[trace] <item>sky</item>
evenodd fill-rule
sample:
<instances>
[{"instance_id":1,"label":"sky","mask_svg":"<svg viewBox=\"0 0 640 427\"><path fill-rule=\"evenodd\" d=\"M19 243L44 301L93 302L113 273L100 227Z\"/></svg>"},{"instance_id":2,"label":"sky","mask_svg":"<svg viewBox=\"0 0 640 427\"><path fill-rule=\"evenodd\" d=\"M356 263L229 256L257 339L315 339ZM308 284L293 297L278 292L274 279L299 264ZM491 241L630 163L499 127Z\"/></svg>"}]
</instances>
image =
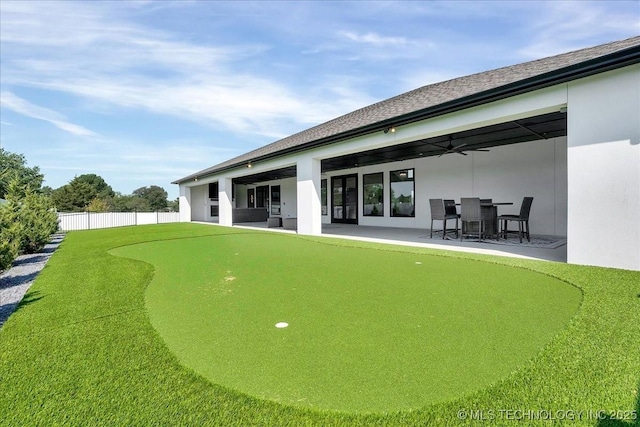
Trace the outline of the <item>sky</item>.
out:
<instances>
[{"instance_id":1,"label":"sky","mask_svg":"<svg viewBox=\"0 0 640 427\"><path fill-rule=\"evenodd\" d=\"M82 174L99 174L114 190L126 195L143 186L158 185L168 191L170 200L178 196L178 188L173 181L354 110L428 84L634 36L640 35L640 1L266 1L58 1L0 0L0 146L10 152L24 154L29 166L38 166L45 177L45 184L55 189Z\"/></svg>"}]
</instances>

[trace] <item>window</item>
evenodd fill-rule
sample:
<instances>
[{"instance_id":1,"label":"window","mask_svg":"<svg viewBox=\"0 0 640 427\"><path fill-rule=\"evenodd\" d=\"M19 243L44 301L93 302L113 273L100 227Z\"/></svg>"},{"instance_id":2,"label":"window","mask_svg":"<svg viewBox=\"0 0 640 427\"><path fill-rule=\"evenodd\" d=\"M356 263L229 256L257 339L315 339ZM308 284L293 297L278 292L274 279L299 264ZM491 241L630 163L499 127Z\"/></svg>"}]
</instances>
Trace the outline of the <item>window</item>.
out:
<instances>
[{"instance_id":1,"label":"window","mask_svg":"<svg viewBox=\"0 0 640 427\"><path fill-rule=\"evenodd\" d=\"M279 184L276 186L271 186L271 215L281 215L280 187Z\"/></svg>"},{"instance_id":2,"label":"window","mask_svg":"<svg viewBox=\"0 0 640 427\"><path fill-rule=\"evenodd\" d=\"M328 215L327 191L327 179L322 179L321 182L321 214L324 215Z\"/></svg>"},{"instance_id":3,"label":"window","mask_svg":"<svg viewBox=\"0 0 640 427\"><path fill-rule=\"evenodd\" d=\"M210 216L215 217L219 216L219 206L217 205L211 205L210 208Z\"/></svg>"},{"instance_id":4,"label":"window","mask_svg":"<svg viewBox=\"0 0 640 427\"><path fill-rule=\"evenodd\" d=\"M391 216L396 217L415 217L414 179L414 169L406 169L404 170L392 171L390 174L390 186Z\"/></svg>"},{"instance_id":5,"label":"window","mask_svg":"<svg viewBox=\"0 0 640 427\"><path fill-rule=\"evenodd\" d=\"M209 194L209 198L212 200L218 200L219 198L219 189L218 182L213 182L215 183L209 183L208 189Z\"/></svg>"},{"instance_id":6,"label":"window","mask_svg":"<svg viewBox=\"0 0 640 427\"><path fill-rule=\"evenodd\" d=\"M257 186L256 189L255 198L256 196L256 203L255 207L258 208L268 208L269 204L269 186Z\"/></svg>"},{"instance_id":7,"label":"window","mask_svg":"<svg viewBox=\"0 0 640 427\"><path fill-rule=\"evenodd\" d=\"M363 175L363 216L383 216L383 173L375 173L373 174L367 174Z\"/></svg>"}]
</instances>

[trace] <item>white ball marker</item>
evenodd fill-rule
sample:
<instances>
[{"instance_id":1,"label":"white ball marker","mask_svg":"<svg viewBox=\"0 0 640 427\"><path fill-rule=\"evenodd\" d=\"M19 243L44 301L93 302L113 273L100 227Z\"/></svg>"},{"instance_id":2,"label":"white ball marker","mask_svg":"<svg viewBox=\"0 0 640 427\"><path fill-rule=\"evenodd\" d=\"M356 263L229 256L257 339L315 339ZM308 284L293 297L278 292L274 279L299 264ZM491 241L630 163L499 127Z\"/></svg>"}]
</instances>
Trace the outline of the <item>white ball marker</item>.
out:
<instances>
[{"instance_id":1,"label":"white ball marker","mask_svg":"<svg viewBox=\"0 0 640 427\"><path fill-rule=\"evenodd\" d=\"M280 322L275 324L275 327L280 329L285 328L289 326L289 324L285 322Z\"/></svg>"}]
</instances>

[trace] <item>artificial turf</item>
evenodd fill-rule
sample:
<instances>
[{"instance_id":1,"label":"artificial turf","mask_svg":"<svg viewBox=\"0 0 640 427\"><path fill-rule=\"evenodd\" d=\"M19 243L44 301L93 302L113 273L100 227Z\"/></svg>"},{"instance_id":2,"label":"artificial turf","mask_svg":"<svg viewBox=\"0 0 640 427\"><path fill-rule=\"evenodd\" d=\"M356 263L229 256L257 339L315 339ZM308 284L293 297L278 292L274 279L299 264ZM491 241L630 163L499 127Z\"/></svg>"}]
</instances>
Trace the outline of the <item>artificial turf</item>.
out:
<instances>
[{"instance_id":1,"label":"artificial turf","mask_svg":"<svg viewBox=\"0 0 640 427\"><path fill-rule=\"evenodd\" d=\"M245 235L243 230L192 224L172 224L69 233L27 294L24 302L0 330L0 411L3 425L342 425L549 425L549 416L554 416L557 423L594 426L633 426L638 424L640 369L640 272L397 247L391 251L415 257L434 255L451 261L476 260L493 267L513 266L558 278L582 290L582 304L567 326L554 336L545 347L499 381L439 403L426 404L418 409L366 414L308 409L257 398L215 383L181 363L150 322L151 308L145 306L145 293L155 274L151 264L108 254L115 247L157 241L207 240L204 236ZM329 245L328 252L358 247L387 254L390 247L376 244L297 236L292 238ZM270 332L296 333L303 320L293 321L288 329ZM296 265L292 262L281 268L280 276ZM377 257L374 268L386 263L385 257ZM310 275L303 275L305 284L318 279ZM451 274L470 274L457 268ZM293 318L268 319L272 323ZM325 273L334 270L328 262ZM429 266L424 262L414 268Z\"/></svg>"},{"instance_id":2,"label":"artificial turf","mask_svg":"<svg viewBox=\"0 0 640 427\"><path fill-rule=\"evenodd\" d=\"M532 357L562 329L579 307L582 293L576 288L549 276L522 269L471 260L323 244L289 235L259 233L215 236L148 243L120 248L110 253L149 262L156 271L145 296L151 322L181 362L213 382L256 396L292 405L343 411L380 412L412 409L458 397L496 382ZM290 325L285 329L274 328L282 320Z\"/></svg>"}]
</instances>

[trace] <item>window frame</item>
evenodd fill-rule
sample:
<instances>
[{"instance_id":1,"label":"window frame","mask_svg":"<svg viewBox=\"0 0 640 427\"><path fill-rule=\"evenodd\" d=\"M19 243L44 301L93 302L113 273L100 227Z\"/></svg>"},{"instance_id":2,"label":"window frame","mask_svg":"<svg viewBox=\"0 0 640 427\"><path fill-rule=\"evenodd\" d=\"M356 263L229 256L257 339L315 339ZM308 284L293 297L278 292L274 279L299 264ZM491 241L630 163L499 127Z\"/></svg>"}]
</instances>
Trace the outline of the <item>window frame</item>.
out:
<instances>
[{"instance_id":1,"label":"window frame","mask_svg":"<svg viewBox=\"0 0 640 427\"><path fill-rule=\"evenodd\" d=\"M219 199L219 183L220 182L216 181L208 184L208 191L209 199L213 201L218 201Z\"/></svg>"},{"instance_id":2,"label":"window frame","mask_svg":"<svg viewBox=\"0 0 640 427\"><path fill-rule=\"evenodd\" d=\"M390 171L389 178L390 213L391 217L415 218L415 206L416 202L415 189L415 168L407 168L393 171ZM412 182L411 199L411 212L408 214L404 214L397 212L401 209L397 206L397 201L394 206L394 193L393 184L400 182ZM402 172L406 172L406 179L400 179ZM400 201L401 205L404 202ZM399 195L403 197L403 194Z\"/></svg>"},{"instance_id":3,"label":"window frame","mask_svg":"<svg viewBox=\"0 0 640 427\"><path fill-rule=\"evenodd\" d=\"M270 215L281 215L281 185L271 185L270 188L270 195L271 199L270 204Z\"/></svg>"},{"instance_id":4,"label":"window frame","mask_svg":"<svg viewBox=\"0 0 640 427\"><path fill-rule=\"evenodd\" d=\"M362 194L363 212L363 216L376 217L384 217L384 172L374 172L376 173L362 174L363 186ZM380 193L377 197L378 200L377 203L366 203L372 200L367 200L368 193L366 188L373 185L380 185ZM367 179L375 176L379 176L379 181L372 183L367 184ZM374 206L370 213L367 213L366 208L368 204L373 204ZM379 204L379 208L375 206ZM373 213L375 209L375 211L379 213Z\"/></svg>"}]
</instances>

